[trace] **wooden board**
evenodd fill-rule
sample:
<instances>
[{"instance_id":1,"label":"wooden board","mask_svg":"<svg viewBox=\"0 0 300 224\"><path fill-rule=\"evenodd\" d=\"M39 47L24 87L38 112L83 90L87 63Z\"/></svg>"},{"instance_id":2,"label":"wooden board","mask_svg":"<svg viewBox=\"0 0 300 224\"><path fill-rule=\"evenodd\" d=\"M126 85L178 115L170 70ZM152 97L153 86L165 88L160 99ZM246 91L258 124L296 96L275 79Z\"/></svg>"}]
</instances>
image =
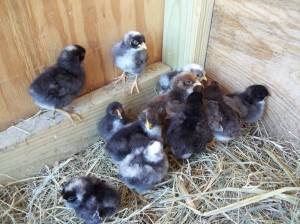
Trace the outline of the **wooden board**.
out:
<instances>
[{"instance_id":1,"label":"wooden board","mask_svg":"<svg viewBox=\"0 0 300 224\"><path fill-rule=\"evenodd\" d=\"M214 0L188 0L190 1L182 0L165 0L164 22L163 43L163 61L174 69L175 68L180 68L189 63L196 63L204 65L207 48L213 10Z\"/></svg>"},{"instance_id":2,"label":"wooden board","mask_svg":"<svg viewBox=\"0 0 300 224\"><path fill-rule=\"evenodd\" d=\"M264 84L269 88L271 95L267 101L266 113L263 119L270 135L278 137L284 137L288 139L297 139L299 142L300 132L300 39L300 6L299 1L295 0L286 1L282 0L275 1L269 0L262 1L258 0L240 1L242 0L227 0L229 1L216 0L213 15L212 25L205 67L210 78L218 80L223 85L231 91L241 91L248 86L254 84Z\"/></svg>"},{"instance_id":3,"label":"wooden board","mask_svg":"<svg viewBox=\"0 0 300 224\"><path fill-rule=\"evenodd\" d=\"M63 47L70 44L79 44L85 47L88 53L83 64L87 74L87 83L84 93L92 91L109 83L120 71L114 66L111 54L112 44L120 40L128 30L137 30L145 34L149 55L149 63L161 61L162 47L163 19L164 1L158 0L145 1L137 0L90 0L86 1L80 0L52 0L48 1L28 0L24 1L12 0L0 0L0 40L1 44L0 63L0 132L18 121L18 120L34 114L38 109L31 100L27 90L33 79L47 67L53 64Z\"/></svg>"},{"instance_id":4,"label":"wooden board","mask_svg":"<svg viewBox=\"0 0 300 224\"><path fill-rule=\"evenodd\" d=\"M11 127L0 134L0 183L2 183L16 179L21 179L33 174L39 170L45 165L64 159L77 152L94 143L100 139L97 129L97 122L104 116L107 105L113 101L119 101L123 104L125 109L131 113L138 113L142 106L156 95L154 88L155 84L162 73L171 69L163 63L154 63L138 80L141 93L139 94L130 95L130 89L132 82L125 85L118 85L114 87L109 85L92 92L79 98L72 103L72 108L83 117L82 121L78 122L76 128L70 121L58 114L52 119L49 112L40 116L37 116L24 121L15 127Z\"/></svg>"}]
</instances>

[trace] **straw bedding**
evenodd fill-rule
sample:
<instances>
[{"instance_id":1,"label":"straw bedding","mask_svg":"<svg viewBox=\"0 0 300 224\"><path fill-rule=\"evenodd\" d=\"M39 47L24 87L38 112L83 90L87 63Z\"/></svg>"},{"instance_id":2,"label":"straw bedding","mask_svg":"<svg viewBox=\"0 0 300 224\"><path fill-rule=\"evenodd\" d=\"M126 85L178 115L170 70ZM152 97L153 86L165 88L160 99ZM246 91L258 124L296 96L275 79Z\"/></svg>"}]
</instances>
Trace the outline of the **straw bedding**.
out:
<instances>
[{"instance_id":1,"label":"straw bedding","mask_svg":"<svg viewBox=\"0 0 300 224\"><path fill-rule=\"evenodd\" d=\"M170 165L168 176L149 193L142 197L128 189L118 178L117 167L111 163L104 153L104 142L100 141L79 153L66 160L55 163L52 167L45 167L37 174L30 178L5 185L0 187L0 223L81 223L73 211L65 207L60 198L60 192L62 184L73 177L81 175L94 175L107 181L121 192L122 206L116 214L105 221L107 223L300 223L300 156L299 145L272 139L264 132L263 123L253 126L248 126L243 129L240 137L226 144L219 143L214 147L208 146L205 153L193 156L190 160L177 161L169 152L168 154Z\"/></svg>"}]
</instances>

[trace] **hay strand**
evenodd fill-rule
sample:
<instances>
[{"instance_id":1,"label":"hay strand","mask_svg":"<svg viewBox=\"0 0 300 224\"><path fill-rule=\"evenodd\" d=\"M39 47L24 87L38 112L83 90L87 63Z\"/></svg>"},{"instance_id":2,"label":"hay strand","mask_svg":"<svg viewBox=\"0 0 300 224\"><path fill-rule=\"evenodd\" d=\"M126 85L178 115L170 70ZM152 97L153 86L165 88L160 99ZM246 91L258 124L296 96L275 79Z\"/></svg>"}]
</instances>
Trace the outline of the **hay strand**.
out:
<instances>
[{"instance_id":1,"label":"hay strand","mask_svg":"<svg viewBox=\"0 0 300 224\"><path fill-rule=\"evenodd\" d=\"M186 206L190 209L196 214L200 216L210 216L219 214L223 213L246 206L251 204L256 203L262 200L276 196L287 191L300 191L300 188L294 187L285 187L283 188L268 192L258 195L253 196L237 202L211 211L202 213L197 210L194 208L188 205Z\"/></svg>"}]
</instances>

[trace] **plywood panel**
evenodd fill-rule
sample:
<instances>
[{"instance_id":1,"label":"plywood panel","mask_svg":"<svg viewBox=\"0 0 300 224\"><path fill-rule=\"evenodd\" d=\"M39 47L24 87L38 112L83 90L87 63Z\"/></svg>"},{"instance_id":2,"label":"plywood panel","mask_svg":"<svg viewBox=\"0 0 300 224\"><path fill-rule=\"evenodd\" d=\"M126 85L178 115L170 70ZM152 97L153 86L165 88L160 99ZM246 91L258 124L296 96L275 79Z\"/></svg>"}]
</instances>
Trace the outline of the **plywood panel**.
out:
<instances>
[{"instance_id":1,"label":"plywood panel","mask_svg":"<svg viewBox=\"0 0 300 224\"><path fill-rule=\"evenodd\" d=\"M188 0L190 1L182 0L166 0L165 3L164 24L163 47L163 61L173 68L180 68L189 63L197 63L203 65L205 60L210 28L214 2L214 0Z\"/></svg>"},{"instance_id":2,"label":"plywood panel","mask_svg":"<svg viewBox=\"0 0 300 224\"><path fill-rule=\"evenodd\" d=\"M2 0L0 4L0 40L1 44L0 63L0 132L20 119L34 114L38 109L33 103L27 92L28 87L34 78L48 66L53 64L64 46L75 43L83 46L89 51L83 64L87 74L87 85L85 89L85 93L96 89L110 82L114 76L120 72L113 64L111 50L113 43L119 40L128 30L137 30L145 34L149 55L149 63L161 61L163 20L164 1L158 0L145 1L137 0L62 0L40 1L30 0L26 1L10 0Z\"/></svg>"},{"instance_id":3,"label":"plywood panel","mask_svg":"<svg viewBox=\"0 0 300 224\"><path fill-rule=\"evenodd\" d=\"M216 0L214 8L211 32L210 37L206 61L206 68L209 77L218 80L231 91L241 91L247 86L255 83L264 84L270 89L271 95L268 99L266 113L263 119L270 134L278 137L285 136L286 138L299 139L300 133L300 63L300 6L299 1L295 0L286 1L284 0L264 0L266 1L254 0L245 1L239 0L227 0L229 1Z\"/></svg>"}]
</instances>

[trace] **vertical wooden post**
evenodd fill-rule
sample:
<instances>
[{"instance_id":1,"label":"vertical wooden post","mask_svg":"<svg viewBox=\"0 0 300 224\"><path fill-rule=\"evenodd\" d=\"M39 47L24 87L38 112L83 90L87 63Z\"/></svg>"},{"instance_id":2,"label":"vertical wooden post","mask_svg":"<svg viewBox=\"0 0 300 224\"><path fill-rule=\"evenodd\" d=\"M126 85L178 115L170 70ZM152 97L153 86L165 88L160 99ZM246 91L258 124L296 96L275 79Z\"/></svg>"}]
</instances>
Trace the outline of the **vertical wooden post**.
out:
<instances>
[{"instance_id":1,"label":"vertical wooden post","mask_svg":"<svg viewBox=\"0 0 300 224\"><path fill-rule=\"evenodd\" d=\"M189 63L196 63L204 65L208 42L213 10L214 0L165 0L164 21L163 44L163 61L174 69L181 67Z\"/></svg>"}]
</instances>

